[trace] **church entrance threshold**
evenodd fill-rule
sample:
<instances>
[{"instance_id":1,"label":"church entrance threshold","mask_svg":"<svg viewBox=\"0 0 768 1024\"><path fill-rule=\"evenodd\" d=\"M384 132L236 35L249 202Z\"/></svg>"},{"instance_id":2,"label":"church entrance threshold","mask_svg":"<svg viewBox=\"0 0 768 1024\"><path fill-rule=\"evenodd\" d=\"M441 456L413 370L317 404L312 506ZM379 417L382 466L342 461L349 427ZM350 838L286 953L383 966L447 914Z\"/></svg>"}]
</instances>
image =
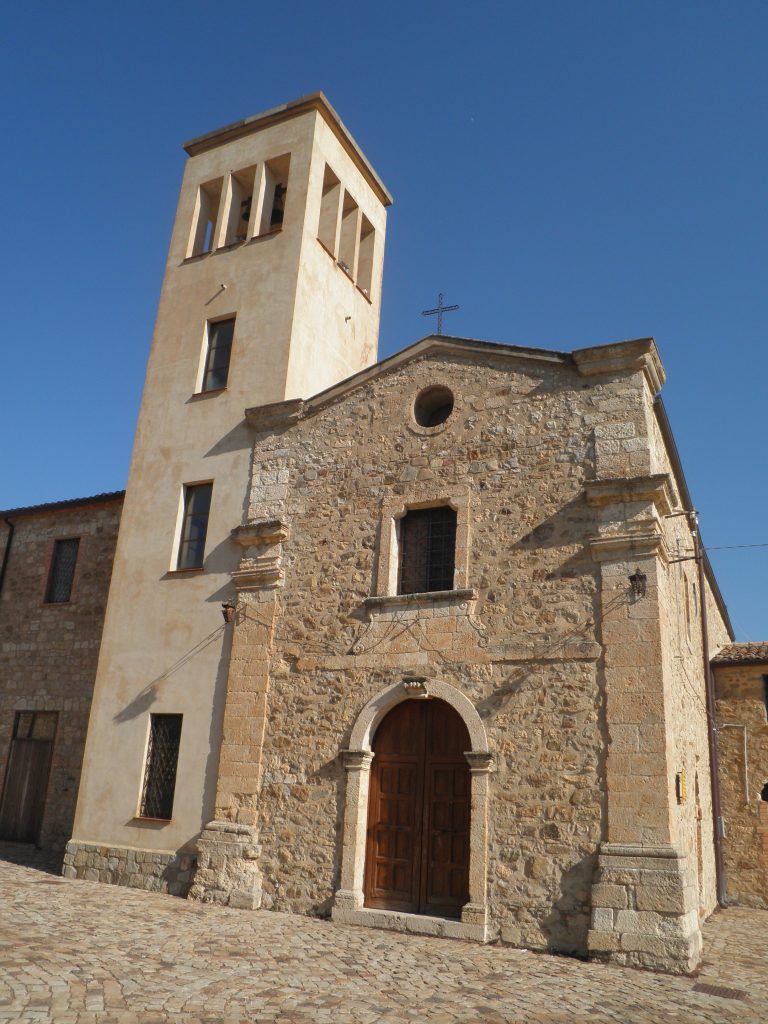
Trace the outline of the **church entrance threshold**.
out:
<instances>
[{"instance_id":1,"label":"church entrance threshold","mask_svg":"<svg viewBox=\"0 0 768 1024\"><path fill-rule=\"evenodd\" d=\"M470 770L465 754L471 748L468 730L460 717L445 701L433 700L408 700L396 706L382 721L374 737L369 804L365 878L365 908L438 918L458 918L469 897Z\"/></svg>"}]
</instances>

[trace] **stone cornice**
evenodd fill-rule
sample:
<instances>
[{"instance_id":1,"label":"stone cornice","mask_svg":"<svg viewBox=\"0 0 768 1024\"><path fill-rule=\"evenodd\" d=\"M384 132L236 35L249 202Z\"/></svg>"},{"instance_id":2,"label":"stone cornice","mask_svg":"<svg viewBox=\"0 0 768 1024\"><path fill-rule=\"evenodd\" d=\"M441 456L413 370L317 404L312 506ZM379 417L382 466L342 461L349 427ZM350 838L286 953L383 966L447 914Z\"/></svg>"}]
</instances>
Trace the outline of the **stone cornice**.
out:
<instances>
[{"instance_id":1,"label":"stone cornice","mask_svg":"<svg viewBox=\"0 0 768 1024\"><path fill-rule=\"evenodd\" d=\"M289 536L289 526L279 519L266 519L244 524L234 528L231 532L230 536L236 543L246 547L279 543L287 540Z\"/></svg>"},{"instance_id":2,"label":"stone cornice","mask_svg":"<svg viewBox=\"0 0 768 1024\"><path fill-rule=\"evenodd\" d=\"M666 561L670 559L663 535L659 532L638 533L614 534L594 538L589 541L590 550L593 558L596 562L617 561L654 556L658 555Z\"/></svg>"},{"instance_id":3,"label":"stone cornice","mask_svg":"<svg viewBox=\"0 0 768 1024\"><path fill-rule=\"evenodd\" d=\"M266 431L276 428L287 428L302 419L306 402L301 399L294 399L246 409L245 418L249 425L260 431Z\"/></svg>"},{"instance_id":4,"label":"stone cornice","mask_svg":"<svg viewBox=\"0 0 768 1024\"><path fill-rule=\"evenodd\" d=\"M631 478L614 478L584 482L584 488L587 504L594 506L603 506L628 503L653 502L658 514L664 516L669 514L676 503L676 495L670 475L663 473Z\"/></svg>"},{"instance_id":5,"label":"stone cornice","mask_svg":"<svg viewBox=\"0 0 768 1024\"><path fill-rule=\"evenodd\" d=\"M574 350L571 355L581 376L611 375L627 370L642 370L654 396L660 391L664 383L666 375L653 338L635 340Z\"/></svg>"},{"instance_id":6,"label":"stone cornice","mask_svg":"<svg viewBox=\"0 0 768 1024\"><path fill-rule=\"evenodd\" d=\"M288 539L289 533L288 525L278 519L263 519L240 525L232 530L230 536L243 550L237 569L232 572L231 577L237 591L275 588L283 585L285 577L282 561L282 543Z\"/></svg>"},{"instance_id":7,"label":"stone cornice","mask_svg":"<svg viewBox=\"0 0 768 1024\"><path fill-rule=\"evenodd\" d=\"M369 612L376 612L384 610L392 610L400 608L428 607L437 603L448 603L453 604L467 602L476 600L478 595L476 590L471 588L446 591L437 591L422 593L379 596L365 598L364 605Z\"/></svg>"},{"instance_id":8,"label":"stone cornice","mask_svg":"<svg viewBox=\"0 0 768 1024\"><path fill-rule=\"evenodd\" d=\"M288 103L248 117L185 142L182 146L189 155L193 156L247 135L258 132L275 124L315 111L322 116L382 204L389 207L393 198L325 95L321 92L316 92Z\"/></svg>"}]
</instances>

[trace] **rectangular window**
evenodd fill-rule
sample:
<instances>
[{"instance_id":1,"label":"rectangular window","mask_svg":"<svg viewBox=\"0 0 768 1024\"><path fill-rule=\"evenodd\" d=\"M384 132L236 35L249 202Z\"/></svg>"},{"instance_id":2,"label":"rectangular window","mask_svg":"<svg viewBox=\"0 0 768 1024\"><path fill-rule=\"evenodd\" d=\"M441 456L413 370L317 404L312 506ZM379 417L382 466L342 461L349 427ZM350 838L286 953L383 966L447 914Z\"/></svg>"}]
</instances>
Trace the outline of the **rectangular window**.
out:
<instances>
[{"instance_id":1,"label":"rectangular window","mask_svg":"<svg viewBox=\"0 0 768 1024\"><path fill-rule=\"evenodd\" d=\"M399 522L400 555L398 589L398 594L422 593L454 589L456 529L456 511L447 505L433 508L409 511Z\"/></svg>"},{"instance_id":2,"label":"rectangular window","mask_svg":"<svg viewBox=\"0 0 768 1024\"><path fill-rule=\"evenodd\" d=\"M79 547L79 538L73 538L62 540L55 540L45 598L45 603L65 603L70 601L76 566Z\"/></svg>"},{"instance_id":3,"label":"rectangular window","mask_svg":"<svg viewBox=\"0 0 768 1024\"><path fill-rule=\"evenodd\" d=\"M201 391L205 392L224 388L227 382L231 351L235 322L235 318L208 323L208 341L207 352Z\"/></svg>"},{"instance_id":4,"label":"rectangular window","mask_svg":"<svg viewBox=\"0 0 768 1024\"><path fill-rule=\"evenodd\" d=\"M202 568L203 564L206 538L212 491L212 482L192 485L186 485L184 491L184 509L177 565L178 570Z\"/></svg>"},{"instance_id":5,"label":"rectangular window","mask_svg":"<svg viewBox=\"0 0 768 1024\"><path fill-rule=\"evenodd\" d=\"M29 739L47 741L52 741L55 736L58 712L26 711L16 713L13 736L14 739Z\"/></svg>"},{"instance_id":6,"label":"rectangular window","mask_svg":"<svg viewBox=\"0 0 768 1024\"><path fill-rule=\"evenodd\" d=\"M140 817L171 820L172 814L183 715L178 714L150 714L150 733L148 745L140 810Z\"/></svg>"}]
</instances>

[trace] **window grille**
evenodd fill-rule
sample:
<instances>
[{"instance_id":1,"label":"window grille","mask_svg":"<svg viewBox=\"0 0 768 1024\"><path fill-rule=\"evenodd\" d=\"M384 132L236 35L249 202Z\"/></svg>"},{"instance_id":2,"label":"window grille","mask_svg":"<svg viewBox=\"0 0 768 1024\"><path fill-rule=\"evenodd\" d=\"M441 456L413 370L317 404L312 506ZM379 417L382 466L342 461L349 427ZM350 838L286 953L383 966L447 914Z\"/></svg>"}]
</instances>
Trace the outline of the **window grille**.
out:
<instances>
[{"instance_id":1,"label":"window grille","mask_svg":"<svg viewBox=\"0 0 768 1024\"><path fill-rule=\"evenodd\" d=\"M201 568L203 564L206 537L212 491L212 483L185 486L184 511L180 544L177 563L177 569Z\"/></svg>"},{"instance_id":2,"label":"window grille","mask_svg":"<svg viewBox=\"0 0 768 1024\"><path fill-rule=\"evenodd\" d=\"M150 719L150 735L148 745L140 812L141 817L171 820L172 813L182 722L182 714L151 714Z\"/></svg>"},{"instance_id":3,"label":"window grille","mask_svg":"<svg viewBox=\"0 0 768 1024\"><path fill-rule=\"evenodd\" d=\"M400 557L398 593L402 594L430 592L454 589L456 523L456 511L448 506L409 511L400 521Z\"/></svg>"},{"instance_id":4,"label":"window grille","mask_svg":"<svg viewBox=\"0 0 768 1024\"><path fill-rule=\"evenodd\" d=\"M224 388L227 383L234 329L235 318L215 322L208 325L208 349L202 388L203 392Z\"/></svg>"},{"instance_id":5,"label":"window grille","mask_svg":"<svg viewBox=\"0 0 768 1024\"><path fill-rule=\"evenodd\" d=\"M70 600L76 565L79 546L79 538L55 541L45 600L49 603L65 603Z\"/></svg>"}]
</instances>

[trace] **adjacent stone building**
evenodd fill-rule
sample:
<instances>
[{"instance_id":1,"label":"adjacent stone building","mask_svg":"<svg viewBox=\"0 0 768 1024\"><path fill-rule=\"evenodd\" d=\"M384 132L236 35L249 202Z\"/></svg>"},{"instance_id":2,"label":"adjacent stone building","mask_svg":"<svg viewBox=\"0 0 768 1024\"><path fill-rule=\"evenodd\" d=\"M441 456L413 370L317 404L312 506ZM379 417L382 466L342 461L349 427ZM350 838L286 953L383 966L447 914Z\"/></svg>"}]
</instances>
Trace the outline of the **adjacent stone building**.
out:
<instances>
[{"instance_id":1,"label":"adjacent stone building","mask_svg":"<svg viewBox=\"0 0 768 1024\"><path fill-rule=\"evenodd\" d=\"M72 831L88 720L123 496L121 492L0 512L0 769L3 787L0 799L0 840L33 843L46 850L62 854Z\"/></svg>"},{"instance_id":2,"label":"adjacent stone building","mask_svg":"<svg viewBox=\"0 0 768 1024\"><path fill-rule=\"evenodd\" d=\"M723 897L714 702L710 659L733 641L727 613L698 536L697 520L661 400L664 372L654 340L646 338L560 352L434 335L376 363L386 210L392 198L324 95L319 93L190 141L133 454L101 649L76 817L65 859L66 875L181 893L202 901L328 915L341 922L515 944L676 971L692 970L701 956L701 922Z\"/></svg>"},{"instance_id":3,"label":"adjacent stone building","mask_svg":"<svg viewBox=\"0 0 768 1024\"><path fill-rule=\"evenodd\" d=\"M768 909L768 643L737 643L723 647L713 661L716 685L719 763L726 834L724 848L728 899L742 905Z\"/></svg>"}]
</instances>

